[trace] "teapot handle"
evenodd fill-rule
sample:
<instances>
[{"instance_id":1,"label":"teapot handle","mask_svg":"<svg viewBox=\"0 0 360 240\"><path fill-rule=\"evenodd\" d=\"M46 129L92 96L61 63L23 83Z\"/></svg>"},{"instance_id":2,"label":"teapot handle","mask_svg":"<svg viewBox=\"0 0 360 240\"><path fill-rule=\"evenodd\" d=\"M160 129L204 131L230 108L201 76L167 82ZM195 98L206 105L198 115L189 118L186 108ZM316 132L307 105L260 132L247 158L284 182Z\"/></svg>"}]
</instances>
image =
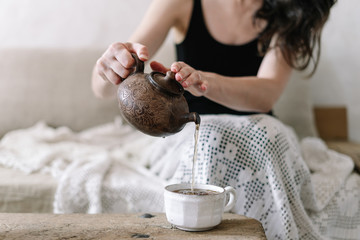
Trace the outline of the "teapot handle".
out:
<instances>
[{"instance_id":1,"label":"teapot handle","mask_svg":"<svg viewBox=\"0 0 360 240\"><path fill-rule=\"evenodd\" d=\"M144 73L144 62L140 60L136 54L135 53L131 53L132 56L135 60L135 72L133 73Z\"/></svg>"}]
</instances>

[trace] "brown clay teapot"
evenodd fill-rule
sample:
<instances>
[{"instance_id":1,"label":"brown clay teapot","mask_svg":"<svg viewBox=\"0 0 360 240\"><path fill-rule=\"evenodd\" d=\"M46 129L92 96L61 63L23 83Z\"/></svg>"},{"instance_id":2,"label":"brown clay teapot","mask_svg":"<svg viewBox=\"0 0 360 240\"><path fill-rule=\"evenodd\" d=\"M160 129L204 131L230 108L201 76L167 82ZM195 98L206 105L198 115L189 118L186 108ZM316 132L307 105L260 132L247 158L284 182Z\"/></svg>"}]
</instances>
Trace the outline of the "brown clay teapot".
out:
<instances>
[{"instance_id":1,"label":"brown clay teapot","mask_svg":"<svg viewBox=\"0 0 360 240\"><path fill-rule=\"evenodd\" d=\"M194 112L189 113L188 105L183 95L185 89L175 79L174 73L169 71L165 74L158 72L152 72L149 74L144 73L144 62L140 60L134 53L133 56L136 62L135 71L126 78L119 86L117 94L120 109L123 116L132 126L146 134L154 136L159 136L164 137L178 132L183 129L186 123L191 122L195 122L195 124L200 124L200 115Z\"/></svg>"}]
</instances>

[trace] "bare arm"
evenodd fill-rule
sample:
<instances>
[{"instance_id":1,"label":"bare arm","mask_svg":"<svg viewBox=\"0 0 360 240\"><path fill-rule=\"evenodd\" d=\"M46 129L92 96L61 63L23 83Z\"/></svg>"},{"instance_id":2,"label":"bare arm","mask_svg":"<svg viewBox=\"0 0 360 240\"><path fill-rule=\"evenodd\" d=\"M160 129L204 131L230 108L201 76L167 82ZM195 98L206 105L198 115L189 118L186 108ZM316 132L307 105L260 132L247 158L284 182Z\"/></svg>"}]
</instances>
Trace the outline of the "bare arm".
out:
<instances>
[{"instance_id":1,"label":"bare arm","mask_svg":"<svg viewBox=\"0 0 360 240\"><path fill-rule=\"evenodd\" d=\"M213 73L197 71L184 63L180 62L175 63L171 66L171 70L177 73L176 78L185 88L193 94L199 96L204 96L216 102L235 110L242 111L248 111L267 112L273 108L273 106L283 91L287 83L291 73L291 68L284 60L278 49L271 49L265 56L258 72L257 76L241 77L226 77Z\"/></svg>"},{"instance_id":2,"label":"bare arm","mask_svg":"<svg viewBox=\"0 0 360 240\"><path fill-rule=\"evenodd\" d=\"M177 73L176 77L178 81L182 82L183 86L194 95L204 96L212 100L235 110L266 112L270 110L283 91L289 78L291 71L291 67L287 65L282 56L276 49L272 49L265 56L258 72L257 76L241 77L226 77L214 73L197 71L189 66L185 63L178 62L173 64L171 70ZM131 53L137 53L140 59L145 61L158 50L172 27L177 26L178 22L189 12L188 3L192 3L192 0L154 0L140 25L131 37L127 43L113 43L95 65L92 82L94 93L99 97L115 96L116 86L131 73L134 63Z\"/></svg>"},{"instance_id":3,"label":"bare arm","mask_svg":"<svg viewBox=\"0 0 360 240\"><path fill-rule=\"evenodd\" d=\"M93 70L92 79L92 88L95 95L100 98L111 97L115 97L117 85L132 72L135 62L130 53L136 53L142 61L146 61L159 49L171 28L176 22L178 17L181 16L181 12L182 6L185 0L154 0L151 4L141 23L131 37L128 42L124 43L118 42L112 44L98 60ZM179 11L174 11L174 9L178 9Z\"/></svg>"}]
</instances>

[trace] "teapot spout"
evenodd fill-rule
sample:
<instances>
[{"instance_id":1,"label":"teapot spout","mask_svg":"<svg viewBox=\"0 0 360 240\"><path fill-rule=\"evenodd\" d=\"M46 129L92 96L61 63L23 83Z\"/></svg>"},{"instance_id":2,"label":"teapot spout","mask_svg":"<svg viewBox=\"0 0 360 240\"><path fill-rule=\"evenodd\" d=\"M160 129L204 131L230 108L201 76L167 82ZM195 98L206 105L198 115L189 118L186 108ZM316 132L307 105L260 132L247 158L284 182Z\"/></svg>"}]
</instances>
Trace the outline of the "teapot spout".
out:
<instances>
[{"instance_id":1,"label":"teapot spout","mask_svg":"<svg viewBox=\"0 0 360 240\"><path fill-rule=\"evenodd\" d=\"M199 114L195 112L190 112L192 113L188 113L183 115L183 119L185 123L190 122L195 122L196 125L199 125L201 121L200 116Z\"/></svg>"}]
</instances>

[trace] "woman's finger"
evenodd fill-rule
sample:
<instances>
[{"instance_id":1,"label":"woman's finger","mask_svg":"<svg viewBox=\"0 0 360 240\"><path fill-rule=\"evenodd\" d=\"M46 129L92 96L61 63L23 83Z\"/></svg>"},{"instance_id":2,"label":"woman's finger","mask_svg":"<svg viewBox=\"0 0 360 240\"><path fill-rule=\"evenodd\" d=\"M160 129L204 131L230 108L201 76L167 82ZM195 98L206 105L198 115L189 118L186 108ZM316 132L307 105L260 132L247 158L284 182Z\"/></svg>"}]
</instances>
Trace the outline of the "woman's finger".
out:
<instances>
[{"instance_id":1,"label":"woman's finger","mask_svg":"<svg viewBox=\"0 0 360 240\"><path fill-rule=\"evenodd\" d=\"M171 71L175 72L175 73L179 72L182 68L188 66L188 65L183 62L179 61L181 62L176 62L171 65Z\"/></svg>"},{"instance_id":2,"label":"woman's finger","mask_svg":"<svg viewBox=\"0 0 360 240\"><path fill-rule=\"evenodd\" d=\"M120 84L122 81L124 79L117 74L110 68L106 69L108 70L102 72L101 75L102 77L106 79L113 84L116 85Z\"/></svg>"},{"instance_id":3,"label":"woman's finger","mask_svg":"<svg viewBox=\"0 0 360 240\"><path fill-rule=\"evenodd\" d=\"M118 61L124 68L128 69L133 68L135 64L135 60L125 45L126 44L120 43L116 43L112 45L111 46L107 54L107 58L109 59Z\"/></svg>"},{"instance_id":4,"label":"woman's finger","mask_svg":"<svg viewBox=\"0 0 360 240\"><path fill-rule=\"evenodd\" d=\"M146 46L139 43L132 43L128 42L124 44L127 49L130 53L136 53L140 60L143 61L147 61L149 58L148 50Z\"/></svg>"},{"instance_id":5,"label":"woman's finger","mask_svg":"<svg viewBox=\"0 0 360 240\"><path fill-rule=\"evenodd\" d=\"M166 67L162 64L156 61L152 61L150 64L150 66L153 71L160 72L165 74L168 71L170 71L170 69Z\"/></svg>"},{"instance_id":6,"label":"woman's finger","mask_svg":"<svg viewBox=\"0 0 360 240\"><path fill-rule=\"evenodd\" d=\"M115 59L112 60L110 64L110 68L118 75L123 79L127 78L130 73L133 72L133 68L126 68L119 62Z\"/></svg>"}]
</instances>

